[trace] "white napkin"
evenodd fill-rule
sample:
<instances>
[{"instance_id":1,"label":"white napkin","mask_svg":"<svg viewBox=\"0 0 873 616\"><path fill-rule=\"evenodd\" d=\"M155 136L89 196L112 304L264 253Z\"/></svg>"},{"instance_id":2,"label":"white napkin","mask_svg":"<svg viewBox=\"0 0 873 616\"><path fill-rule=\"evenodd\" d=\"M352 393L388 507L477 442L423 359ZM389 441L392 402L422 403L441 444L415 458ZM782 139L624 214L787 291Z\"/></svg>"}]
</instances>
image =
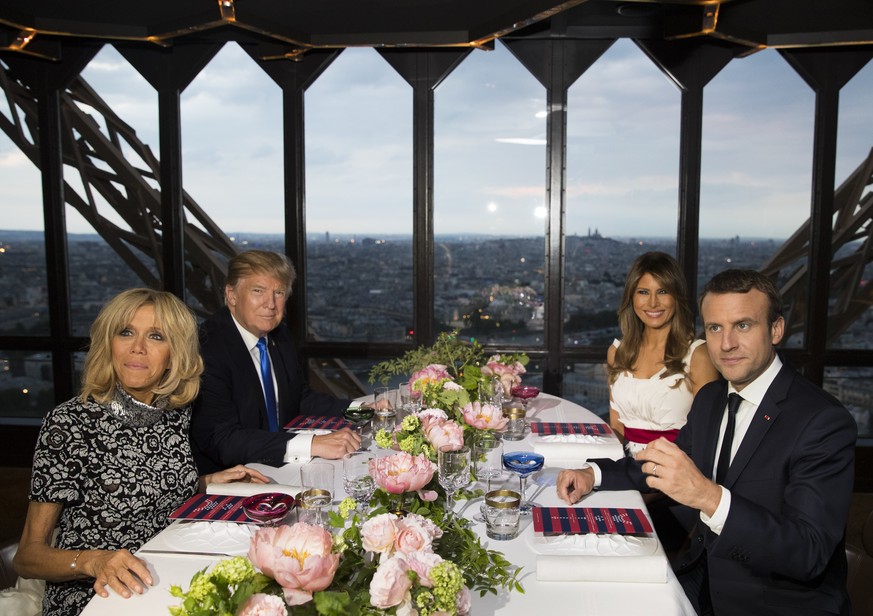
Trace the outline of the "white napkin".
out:
<instances>
[{"instance_id":1,"label":"white napkin","mask_svg":"<svg viewBox=\"0 0 873 616\"><path fill-rule=\"evenodd\" d=\"M667 583L668 560L656 538L615 535L599 535L591 534L548 537L535 534L528 542L537 554L537 580L542 581L565 581Z\"/></svg>"},{"instance_id":2,"label":"white napkin","mask_svg":"<svg viewBox=\"0 0 873 616\"><path fill-rule=\"evenodd\" d=\"M265 484L242 482L233 482L235 483L217 484L208 484L206 494L213 494L235 496L250 496L263 493L276 492L287 494L295 497L302 490L302 486L297 486L271 483Z\"/></svg>"},{"instance_id":3,"label":"white napkin","mask_svg":"<svg viewBox=\"0 0 873 616\"><path fill-rule=\"evenodd\" d=\"M534 437L533 442L534 451L544 456L546 460L546 464L552 466L562 466L562 463L570 461L583 462L590 458L603 458L620 459L624 454L621 445L615 438L592 435L576 434L556 434Z\"/></svg>"},{"instance_id":4,"label":"white napkin","mask_svg":"<svg viewBox=\"0 0 873 616\"><path fill-rule=\"evenodd\" d=\"M252 537L259 527L253 524L239 524L231 522L213 521L177 521L142 546L141 551L172 552L214 554L231 556L247 554Z\"/></svg>"}]
</instances>

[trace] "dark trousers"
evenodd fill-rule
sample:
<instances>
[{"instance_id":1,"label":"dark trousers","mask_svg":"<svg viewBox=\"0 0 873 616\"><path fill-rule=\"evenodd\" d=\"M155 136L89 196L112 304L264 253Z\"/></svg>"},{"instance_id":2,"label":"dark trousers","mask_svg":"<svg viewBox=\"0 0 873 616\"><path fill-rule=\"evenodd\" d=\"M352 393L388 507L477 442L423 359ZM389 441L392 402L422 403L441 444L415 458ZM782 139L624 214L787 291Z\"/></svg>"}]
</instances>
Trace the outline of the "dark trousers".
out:
<instances>
[{"instance_id":1,"label":"dark trousers","mask_svg":"<svg viewBox=\"0 0 873 616\"><path fill-rule=\"evenodd\" d=\"M715 616L711 600L706 553L704 551L694 564L682 571L677 573L677 577L686 595L699 616Z\"/></svg>"}]
</instances>

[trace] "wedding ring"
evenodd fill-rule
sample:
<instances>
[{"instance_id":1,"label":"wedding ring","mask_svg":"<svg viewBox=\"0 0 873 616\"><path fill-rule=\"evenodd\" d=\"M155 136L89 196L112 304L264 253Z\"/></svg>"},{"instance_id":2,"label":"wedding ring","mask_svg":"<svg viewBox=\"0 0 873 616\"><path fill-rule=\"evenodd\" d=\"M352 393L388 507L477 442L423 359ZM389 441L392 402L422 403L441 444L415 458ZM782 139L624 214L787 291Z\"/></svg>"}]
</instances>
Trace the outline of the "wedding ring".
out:
<instances>
[{"instance_id":1,"label":"wedding ring","mask_svg":"<svg viewBox=\"0 0 873 616\"><path fill-rule=\"evenodd\" d=\"M656 473L657 465L658 464L653 463L653 466L650 474L653 476L657 477Z\"/></svg>"}]
</instances>

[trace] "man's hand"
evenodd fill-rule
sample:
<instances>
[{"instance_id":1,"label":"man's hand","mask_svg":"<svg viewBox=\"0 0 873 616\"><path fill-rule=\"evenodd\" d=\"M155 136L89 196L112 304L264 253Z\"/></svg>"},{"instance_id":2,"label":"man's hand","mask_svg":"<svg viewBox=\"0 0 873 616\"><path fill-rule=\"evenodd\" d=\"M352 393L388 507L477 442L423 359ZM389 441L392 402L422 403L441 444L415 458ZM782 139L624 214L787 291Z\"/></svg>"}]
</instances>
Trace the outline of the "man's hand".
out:
<instances>
[{"instance_id":1,"label":"man's hand","mask_svg":"<svg viewBox=\"0 0 873 616\"><path fill-rule=\"evenodd\" d=\"M341 459L346 453L350 453L358 450L361 443L361 438L357 433L347 428L328 434L313 436L311 443L311 456L327 459Z\"/></svg>"},{"instance_id":2,"label":"man's hand","mask_svg":"<svg viewBox=\"0 0 873 616\"><path fill-rule=\"evenodd\" d=\"M142 594L147 586L153 585L152 579L145 561L133 556L127 549L117 551L91 550L82 553L79 562L79 567L88 575L95 578L93 588L100 597L108 597L110 593L106 590L107 585L124 598L132 597L132 591L138 594Z\"/></svg>"},{"instance_id":3,"label":"man's hand","mask_svg":"<svg viewBox=\"0 0 873 616\"><path fill-rule=\"evenodd\" d=\"M648 444L647 448L634 455L638 461L643 462L642 471L649 475L645 480L649 487L659 490L677 502L698 510L711 517L721 500L721 488L702 474L691 459L675 444L662 437Z\"/></svg>"},{"instance_id":4,"label":"man's hand","mask_svg":"<svg viewBox=\"0 0 873 616\"><path fill-rule=\"evenodd\" d=\"M591 492L594 486L595 477L593 469L589 468L574 470L563 470L559 473L557 481L557 496L571 505L575 504L584 496Z\"/></svg>"}]
</instances>

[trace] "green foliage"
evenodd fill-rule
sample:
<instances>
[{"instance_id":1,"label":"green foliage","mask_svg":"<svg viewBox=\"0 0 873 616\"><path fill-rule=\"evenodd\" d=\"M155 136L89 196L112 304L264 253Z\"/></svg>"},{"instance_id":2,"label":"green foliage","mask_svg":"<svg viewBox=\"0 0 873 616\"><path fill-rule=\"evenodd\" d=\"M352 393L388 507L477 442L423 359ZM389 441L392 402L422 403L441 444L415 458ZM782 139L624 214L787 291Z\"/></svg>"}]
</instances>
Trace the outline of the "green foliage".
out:
<instances>
[{"instance_id":1,"label":"green foliage","mask_svg":"<svg viewBox=\"0 0 873 616\"><path fill-rule=\"evenodd\" d=\"M478 365L484 357L484 351L481 345L476 340L464 341L459 338L459 330L455 329L450 332L441 332L432 346L421 346L416 349L408 351L399 358L384 361L374 365L369 374L369 382L374 383L378 381L384 384L388 382L391 376L402 375L408 376L421 369L431 364L441 364L446 366L450 374L457 380L465 371L468 367Z\"/></svg>"}]
</instances>

